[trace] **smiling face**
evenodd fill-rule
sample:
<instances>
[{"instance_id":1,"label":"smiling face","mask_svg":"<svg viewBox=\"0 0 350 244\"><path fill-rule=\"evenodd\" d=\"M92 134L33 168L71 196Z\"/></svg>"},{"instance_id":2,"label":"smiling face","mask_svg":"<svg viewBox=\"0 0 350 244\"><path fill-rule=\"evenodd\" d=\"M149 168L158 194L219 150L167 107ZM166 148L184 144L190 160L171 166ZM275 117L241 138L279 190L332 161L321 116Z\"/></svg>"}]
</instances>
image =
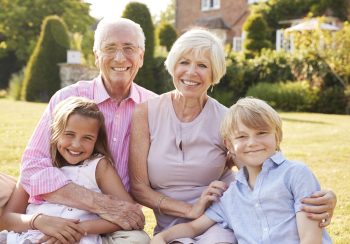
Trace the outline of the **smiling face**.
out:
<instances>
[{"instance_id":1,"label":"smiling face","mask_svg":"<svg viewBox=\"0 0 350 244\"><path fill-rule=\"evenodd\" d=\"M138 71L142 66L144 53L138 45L138 37L134 28L125 24L113 25L108 25L106 26L101 38L100 49L95 51L95 63L100 69L105 87L110 96L117 99L121 98L120 95L126 97L129 93L130 86ZM128 49L132 49L132 51L127 51Z\"/></svg>"},{"instance_id":2,"label":"smiling face","mask_svg":"<svg viewBox=\"0 0 350 244\"><path fill-rule=\"evenodd\" d=\"M57 150L67 163L74 165L79 163L87 159L92 155L98 135L99 129L99 123L97 119L91 118L77 114L72 114L68 119L66 127L59 137L57 143Z\"/></svg>"},{"instance_id":3,"label":"smiling face","mask_svg":"<svg viewBox=\"0 0 350 244\"><path fill-rule=\"evenodd\" d=\"M176 63L175 67L174 72L173 80L175 88L184 96L188 98L201 98L206 96L208 88L212 85L212 69L208 50L199 55L197 55L192 52L188 52L183 54Z\"/></svg>"},{"instance_id":4,"label":"smiling face","mask_svg":"<svg viewBox=\"0 0 350 244\"><path fill-rule=\"evenodd\" d=\"M231 150L235 155L237 160L241 165L245 165L248 169L251 168L256 168L260 169L264 161L273 155L276 151L277 146L276 137L276 132L269 128L261 128L255 129L249 128L242 123L242 121L238 120L237 125L234 131L233 136L231 140L231 144L233 148Z\"/></svg>"}]
</instances>

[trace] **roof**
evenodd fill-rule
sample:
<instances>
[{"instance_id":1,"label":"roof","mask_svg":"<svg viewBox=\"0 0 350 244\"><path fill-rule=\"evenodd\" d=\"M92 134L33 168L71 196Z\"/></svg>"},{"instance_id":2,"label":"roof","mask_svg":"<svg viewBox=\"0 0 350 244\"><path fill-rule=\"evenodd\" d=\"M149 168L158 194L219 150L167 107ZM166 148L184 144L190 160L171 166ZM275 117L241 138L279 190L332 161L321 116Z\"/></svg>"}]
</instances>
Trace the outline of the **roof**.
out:
<instances>
[{"instance_id":1,"label":"roof","mask_svg":"<svg viewBox=\"0 0 350 244\"><path fill-rule=\"evenodd\" d=\"M325 23L321 23L319 20L315 19L311 19L298 24L286 29L287 32L298 31L304 31L317 30L317 29L333 31L339 30L339 28L337 26Z\"/></svg>"},{"instance_id":2,"label":"roof","mask_svg":"<svg viewBox=\"0 0 350 244\"><path fill-rule=\"evenodd\" d=\"M195 22L196 26L197 25L211 29L230 29L230 28L221 17L208 17L206 18L197 19Z\"/></svg>"}]
</instances>

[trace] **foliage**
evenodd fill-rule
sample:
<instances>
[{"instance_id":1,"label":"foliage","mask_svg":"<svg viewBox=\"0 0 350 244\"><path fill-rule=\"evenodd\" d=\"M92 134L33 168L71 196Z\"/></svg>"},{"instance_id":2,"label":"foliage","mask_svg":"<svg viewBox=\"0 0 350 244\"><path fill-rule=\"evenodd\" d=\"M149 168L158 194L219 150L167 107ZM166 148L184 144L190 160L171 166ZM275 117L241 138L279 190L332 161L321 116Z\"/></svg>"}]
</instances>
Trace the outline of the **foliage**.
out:
<instances>
[{"instance_id":1,"label":"foliage","mask_svg":"<svg viewBox=\"0 0 350 244\"><path fill-rule=\"evenodd\" d=\"M230 106L237 101L237 100L245 95L247 88L244 78L247 66L245 66L245 62L241 60L236 59L232 59L227 62L227 68L226 73L220 81L220 83L214 86L212 93L211 91L211 96L218 100L218 101L226 106Z\"/></svg>"},{"instance_id":2,"label":"foliage","mask_svg":"<svg viewBox=\"0 0 350 244\"><path fill-rule=\"evenodd\" d=\"M84 57L85 63L89 66L94 66L95 64L95 59L93 51L94 35L94 31L90 30L88 30L83 36L81 44L81 51Z\"/></svg>"},{"instance_id":3,"label":"foliage","mask_svg":"<svg viewBox=\"0 0 350 244\"><path fill-rule=\"evenodd\" d=\"M317 96L318 90L314 88L310 87L309 82L305 81L298 82L282 82L271 84L262 82L250 87L246 95L256 97L262 99L266 101L272 106L277 109L284 111L311 111L317 101Z\"/></svg>"},{"instance_id":4,"label":"foliage","mask_svg":"<svg viewBox=\"0 0 350 244\"><path fill-rule=\"evenodd\" d=\"M160 13L160 23L164 23L162 22L173 24L175 23L175 9L176 7L175 0L170 0L170 2L166 9Z\"/></svg>"},{"instance_id":5,"label":"foliage","mask_svg":"<svg viewBox=\"0 0 350 244\"><path fill-rule=\"evenodd\" d=\"M142 28L145 34L146 39L144 60L143 67L139 71L137 77L135 78L135 82L146 88L150 90L155 90L155 85L153 75L154 53L154 28L151 17L148 7L144 4L137 2L130 2L126 7L122 15L125 19L126 18L130 19L139 24Z\"/></svg>"},{"instance_id":6,"label":"foliage","mask_svg":"<svg viewBox=\"0 0 350 244\"><path fill-rule=\"evenodd\" d=\"M6 0L0 0L0 7L1 11L0 18L0 32L4 37L4 41L7 47L4 51L7 52L12 50L16 52L16 56L21 62L25 63L32 52L40 32L40 26L46 16L53 15L60 16L66 23L70 32L76 32L85 33L89 26L94 23L94 19L89 14L89 4L79 0L50 0L49 2L45 0L14 0L10 1Z\"/></svg>"},{"instance_id":7,"label":"foliage","mask_svg":"<svg viewBox=\"0 0 350 244\"><path fill-rule=\"evenodd\" d=\"M219 86L220 96L223 96L219 100L227 105L228 101L234 102L240 97L245 96L249 88L260 83L273 83L289 81L300 81L307 80L312 88L318 90L319 99L315 103L308 111L318 112L337 113L341 114L345 112L350 103L350 97L345 94L346 87L349 87L349 63L346 63L348 52L345 44L350 35L340 34L342 40L342 44L332 43L339 49L327 48L320 51L314 43L300 50L289 53L283 51L265 50L257 57L250 59L245 59L235 53L230 56L230 61L227 66L227 73ZM338 59L337 53L342 53ZM324 44L327 44L326 39L324 39ZM305 39L302 43L308 43ZM316 47L315 50L309 47ZM333 94L333 98L328 94ZM323 52L327 52L326 56Z\"/></svg>"},{"instance_id":8,"label":"foliage","mask_svg":"<svg viewBox=\"0 0 350 244\"><path fill-rule=\"evenodd\" d=\"M153 73L155 85L155 89L154 92L158 93L156 94L161 94L174 89L172 78L166 69L164 65L165 59L167 58L163 57L156 57L154 61Z\"/></svg>"},{"instance_id":9,"label":"foliage","mask_svg":"<svg viewBox=\"0 0 350 244\"><path fill-rule=\"evenodd\" d=\"M262 14L267 22L269 27L274 30L286 27L279 21L285 20L289 20L303 18L309 14L313 16L322 16L329 12L333 13L333 16L338 18L342 20L348 20L348 16L349 2L348 0L270 0L263 3L258 4L253 7L253 11ZM270 39L274 44L275 40L275 34L271 33Z\"/></svg>"},{"instance_id":10,"label":"foliage","mask_svg":"<svg viewBox=\"0 0 350 244\"><path fill-rule=\"evenodd\" d=\"M58 64L66 61L66 53L69 48L69 38L66 26L62 19L57 16L49 16L44 19L40 36L34 51L31 56L26 68L21 97L27 101L48 101L53 94L60 88L59 68Z\"/></svg>"},{"instance_id":11,"label":"foliage","mask_svg":"<svg viewBox=\"0 0 350 244\"><path fill-rule=\"evenodd\" d=\"M17 71L27 63L30 56L33 51L38 39L40 32L40 27L45 17L51 15L61 16L67 25L70 32L78 32L84 34L87 30L89 26L93 24L95 20L89 15L89 4L81 0L30 0L0 0L0 81L0 87L7 87L9 78L12 73Z\"/></svg>"},{"instance_id":12,"label":"foliage","mask_svg":"<svg viewBox=\"0 0 350 244\"><path fill-rule=\"evenodd\" d=\"M263 50L261 55L251 59L246 59L242 56L232 53L227 64L227 70L226 74L222 79L219 85L214 88L214 94L219 97L218 100L228 106L240 98L245 96L249 87L260 82L274 83L282 81L293 80L295 79L291 66L290 57L287 53L270 50Z\"/></svg>"},{"instance_id":13,"label":"foliage","mask_svg":"<svg viewBox=\"0 0 350 244\"><path fill-rule=\"evenodd\" d=\"M320 92L316 106L315 110L314 111L322 113L333 114L344 114L346 113L346 109L348 102L343 88L338 86L335 86L331 87L327 87Z\"/></svg>"},{"instance_id":14,"label":"foliage","mask_svg":"<svg viewBox=\"0 0 350 244\"><path fill-rule=\"evenodd\" d=\"M0 57L0 90L1 88L4 89L8 87L9 80L8 82L8 80L11 74L19 69L19 65L16 58L14 50L5 54L3 55L5 56Z\"/></svg>"},{"instance_id":15,"label":"foliage","mask_svg":"<svg viewBox=\"0 0 350 244\"><path fill-rule=\"evenodd\" d=\"M15 100L20 100L21 97L22 83L24 79L24 76L25 68L22 68L19 72L12 74L10 79L9 84L8 95Z\"/></svg>"},{"instance_id":16,"label":"foliage","mask_svg":"<svg viewBox=\"0 0 350 244\"><path fill-rule=\"evenodd\" d=\"M323 72L331 73L336 80L338 80L338 85L344 85L349 84L350 78L350 54L348 51L350 47L350 26L348 22L345 22L343 28L338 31L334 32L327 31L319 29L311 32L295 33L293 37L295 45L295 51L301 57L313 57L321 63ZM322 19L318 20L322 23ZM325 83L329 83L326 79Z\"/></svg>"},{"instance_id":17,"label":"foliage","mask_svg":"<svg viewBox=\"0 0 350 244\"><path fill-rule=\"evenodd\" d=\"M345 89L349 86L350 76L350 54L348 51L350 47L350 26L348 22L345 22L343 28L336 32L332 32L319 29L311 32L295 33L293 37L295 43L294 47L292 64L295 75L297 79L306 79L310 80L311 84L320 88L320 98L315 110L316 112L331 113L345 113L347 106L350 102L349 98L345 95ZM324 19L321 18L319 20L321 24Z\"/></svg>"},{"instance_id":18,"label":"foliage","mask_svg":"<svg viewBox=\"0 0 350 244\"><path fill-rule=\"evenodd\" d=\"M270 41L269 40L269 29L267 23L262 15L252 12L254 13L251 13L246 21L243 26L243 30L245 31L246 35L243 44L245 53L250 57L258 55L261 51L261 50L265 48L269 48L272 46Z\"/></svg>"},{"instance_id":19,"label":"foliage","mask_svg":"<svg viewBox=\"0 0 350 244\"><path fill-rule=\"evenodd\" d=\"M161 46L165 46L167 51L169 52L173 44L177 38L177 34L175 29L171 24L165 23L161 23L163 24L160 24L158 33L159 43Z\"/></svg>"}]
</instances>

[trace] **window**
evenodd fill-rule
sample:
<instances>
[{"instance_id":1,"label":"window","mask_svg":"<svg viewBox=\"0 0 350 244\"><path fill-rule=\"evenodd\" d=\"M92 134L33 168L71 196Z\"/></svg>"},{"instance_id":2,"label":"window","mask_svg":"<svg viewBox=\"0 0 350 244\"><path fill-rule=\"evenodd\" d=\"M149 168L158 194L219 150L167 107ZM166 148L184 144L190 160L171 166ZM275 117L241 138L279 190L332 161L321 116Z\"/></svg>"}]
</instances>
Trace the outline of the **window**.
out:
<instances>
[{"instance_id":1,"label":"window","mask_svg":"<svg viewBox=\"0 0 350 244\"><path fill-rule=\"evenodd\" d=\"M202 11L206 11L216 9L220 9L220 0L202 0L201 3L201 9Z\"/></svg>"},{"instance_id":2,"label":"window","mask_svg":"<svg viewBox=\"0 0 350 244\"><path fill-rule=\"evenodd\" d=\"M266 2L266 0L248 0L248 4L252 4L260 2Z\"/></svg>"}]
</instances>

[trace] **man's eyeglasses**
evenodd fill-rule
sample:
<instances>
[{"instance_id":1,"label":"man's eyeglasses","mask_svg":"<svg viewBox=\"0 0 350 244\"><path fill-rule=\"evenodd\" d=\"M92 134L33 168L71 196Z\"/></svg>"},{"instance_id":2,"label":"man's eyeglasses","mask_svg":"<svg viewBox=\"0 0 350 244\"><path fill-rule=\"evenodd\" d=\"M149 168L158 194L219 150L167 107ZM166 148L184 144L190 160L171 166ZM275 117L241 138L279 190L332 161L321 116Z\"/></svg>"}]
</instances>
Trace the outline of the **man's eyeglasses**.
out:
<instances>
[{"instance_id":1,"label":"man's eyeglasses","mask_svg":"<svg viewBox=\"0 0 350 244\"><path fill-rule=\"evenodd\" d=\"M130 57L135 55L136 54L139 47L131 45L127 45L120 48L113 46L106 47L101 50L103 54L109 57L115 57L120 50L125 57Z\"/></svg>"}]
</instances>

